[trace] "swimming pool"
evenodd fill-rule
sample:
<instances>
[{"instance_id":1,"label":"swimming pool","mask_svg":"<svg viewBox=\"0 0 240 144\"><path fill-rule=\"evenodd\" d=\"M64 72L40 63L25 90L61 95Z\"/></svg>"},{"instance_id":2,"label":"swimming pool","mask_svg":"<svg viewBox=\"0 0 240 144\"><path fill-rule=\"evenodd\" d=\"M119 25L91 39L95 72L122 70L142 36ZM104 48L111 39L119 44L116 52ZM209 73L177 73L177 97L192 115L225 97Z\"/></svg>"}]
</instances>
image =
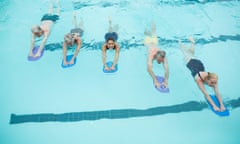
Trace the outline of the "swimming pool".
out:
<instances>
[{"instance_id":1,"label":"swimming pool","mask_svg":"<svg viewBox=\"0 0 240 144\"><path fill-rule=\"evenodd\" d=\"M121 118L96 119L73 122L57 122L53 121L42 123L36 122L13 125L9 124L11 114L58 114L76 112L91 112L113 110L143 110L187 103L191 101L199 102L205 101L201 93L192 79L189 71L185 66L182 55L177 42L179 38L185 41L189 35L193 35L196 40L196 56L204 62L207 70L216 71L219 76L219 88L224 101L230 101L239 98L238 84L240 44L240 1L215 1L209 2L187 1L181 0L169 1L148 0L150 1L136 0L115 1L101 0L61 1L61 18L55 25L46 47L44 56L38 62L27 62L27 56L30 44L30 30L31 26L38 23L42 15L47 11L48 1L33 1L1 0L0 23L1 53L0 59L2 66L0 76L1 81L0 100L0 144L24 144L29 143L34 144L51 143L112 143L116 144L129 143L148 143L152 144L167 143L193 143L197 144L208 143L218 143L223 144L227 143L238 144L240 140L238 136L240 131L239 118L239 108L232 109L230 117L218 117L206 108L199 111L159 114L153 115L147 114L137 117L127 116L123 113ZM146 70L146 63L147 51L142 42L144 37L143 30L150 25L153 19L156 24L160 47L167 51L170 73L169 83L170 93L164 94L157 92L153 86L152 81ZM63 36L72 28L72 13L74 9L78 12L78 18L82 17L84 21L84 27L83 46L79 54L76 66L68 69L61 69ZM119 72L109 75L102 73L101 46L104 40L104 34L108 29L108 16L112 17L113 23L120 24L119 39L121 50L119 61ZM163 69L154 64L154 69L157 74L163 75Z\"/></svg>"}]
</instances>

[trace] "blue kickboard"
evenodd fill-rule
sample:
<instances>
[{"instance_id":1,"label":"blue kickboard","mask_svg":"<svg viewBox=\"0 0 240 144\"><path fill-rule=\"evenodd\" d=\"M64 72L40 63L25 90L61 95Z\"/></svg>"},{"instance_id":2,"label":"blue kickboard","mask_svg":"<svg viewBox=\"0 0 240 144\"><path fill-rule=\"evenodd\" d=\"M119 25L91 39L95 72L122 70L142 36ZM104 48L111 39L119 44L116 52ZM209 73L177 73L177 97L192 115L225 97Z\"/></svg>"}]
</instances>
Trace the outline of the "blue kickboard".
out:
<instances>
[{"instance_id":1,"label":"blue kickboard","mask_svg":"<svg viewBox=\"0 0 240 144\"><path fill-rule=\"evenodd\" d=\"M65 66L63 63L63 60L62 62L62 66L61 64L62 68L68 68L74 66L76 64L77 58L76 59L75 57L74 62L73 64L69 64ZM74 55L68 55L66 58L67 62L69 62L72 58Z\"/></svg>"},{"instance_id":2,"label":"blue kickboard","mask_svg":"<svg viewBox=\"0 0 240 144\"><path fill-rule=\"evenodd\" d=\"M227 109L226 105L224 105L226 109L224 110L226 111L219 112L215 111L209 102L207 101L208 104L211 110L217 115L222 117L225 116L229 116L230 114L229 110ZM217 107L220 107L220 103L218 101L217 97L214 95L210 95L211 98Z\"/></svg>"},{"instance_id":3,"label":"blue kickboard","mask_svg":"<svg viewBox=\"0 0 240 144\"><path fill-rule=\"evenodd\" d=\"M118 71L118 64L115 65L115 70L105 70L103 65L103 72L106 73L114 73ZM113 62L110 61L106 63L109 68L112 67Z\"/></svg>"}]
</instances>

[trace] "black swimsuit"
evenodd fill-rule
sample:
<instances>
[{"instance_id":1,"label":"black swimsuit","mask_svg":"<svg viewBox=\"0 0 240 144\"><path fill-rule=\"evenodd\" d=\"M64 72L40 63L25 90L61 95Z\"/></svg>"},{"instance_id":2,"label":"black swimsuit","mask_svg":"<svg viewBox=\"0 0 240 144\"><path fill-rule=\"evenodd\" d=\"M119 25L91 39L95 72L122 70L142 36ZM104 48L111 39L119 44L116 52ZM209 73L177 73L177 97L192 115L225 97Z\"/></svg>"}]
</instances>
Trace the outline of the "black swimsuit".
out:
<instances>
[{"instance_id":1,"label":"black swimsuit","mask_svg":"<svg viewBox=\"0 0 240 144\"><path fill-rule=\"evenodd\" d=\"M53 22L57 22L55 21L59 20L59 16L54 14L54 15L49 14L45 14L41 19L41 21L45 21L50 20Z\"/></svg>"},{"instance_id":2,"label":"black swimsuit","mask_svg":"<svg viewBox=\"0 0 240 144\"><path fill-rule=\"evenodd\" d=\"M192 76L195 77L196 75L197 74L202 71L205 71L204 65L203 64L200 60L196 59L192 59L187 63L186 67L187 66L191 72Z\"/></svg>"},{"instance_id":3,"label":"black swimsuit","mask_svg":"<svg viewBox=\"0 0 240 144\"><path fill-rule=\"evenodd\" d=\"M75 33L79 35L81 38L82 36L84 31L80 28L73 28L75 29L71 29L70 33L75 34Z\"/></svg>"},{"instance_id":4,"label":"black swimsuit","mask_svg":"<svg viewBox=\"0 0 240 144\"><path fill-rule=\"evenodd\" d=\"M107 42L108 40L109 39L113 39L115 41L119 40L118 39L118 34L115 32L110 32L106 33L104 37Z\"/></svg>"}]
</instances>

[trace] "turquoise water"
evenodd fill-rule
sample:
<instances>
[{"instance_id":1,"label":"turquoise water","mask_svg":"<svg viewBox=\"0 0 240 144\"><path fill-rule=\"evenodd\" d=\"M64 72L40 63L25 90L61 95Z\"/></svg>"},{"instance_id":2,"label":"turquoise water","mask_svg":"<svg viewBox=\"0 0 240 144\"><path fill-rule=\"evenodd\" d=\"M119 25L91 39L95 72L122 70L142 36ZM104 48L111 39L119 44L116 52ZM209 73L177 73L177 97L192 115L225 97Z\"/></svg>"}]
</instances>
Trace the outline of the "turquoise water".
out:
<instances>
[{"instance_id":1,"label":"turquoise water","mask_svg":"<svg viewBox=\"0 0 240 144\"><path fill-rule=\"evenodd\" d=\"M82 143L93 144L98 143L102 144L143 143L155 144L164 143L172 144L179 143L195 144L210 143L216 143L223 144L227 143L236 144L240 143L239 134L240 130L239 119L240 108L232 109L230 117L220 118L207 109L200 111L186 112L134 118L116 119L104 119L93 121L65 122L27 123L15 125L9 124L11 114L65 113L72 112L83 112L116 109L145 109L154 107L175 105L191 101L204 101L203 96L192 79L189 70L185 67L182 54L177 43L178 38L185 41L189 35L193 35L196 40L196 56L202 60L207 70L217 72L219 76L219 89L225 102L226 101L239 98L238 83L240 52L240 1L203 2L155 0L143 1L144 0L106 1L99 0L61 1L61 18L55 25L47 44L44 56L38 62L27 62L27 56L30 45L30 26L38 24L42 15L47 12L48 1L34 1L0 0L0 25L1 51L0 55L1 67L0 80L1 84L0 95L0 144L25 144ZM152 81L146 70L146 63L147 49L141 44L144 37L143 30L150 25L153 19L156 24L161 48L167 51L170 73L169 83L170 93L164 94L157 92L153 86ZM84 24L83 46L78 56L77 65L69 69L61 69L62 54L61 45L64 36L72 27L72 13L75 9L78 13L78 18L82 17ZM119 71L112 75L102 74L101 47L103 37L108 28L108 16L112 16L113 23L120 25L119 34L119 41L121 48L121 52L119 60ZM163 69L154 63L154 70L158 75L163 75Z\"/></svg>"}]
</instances>

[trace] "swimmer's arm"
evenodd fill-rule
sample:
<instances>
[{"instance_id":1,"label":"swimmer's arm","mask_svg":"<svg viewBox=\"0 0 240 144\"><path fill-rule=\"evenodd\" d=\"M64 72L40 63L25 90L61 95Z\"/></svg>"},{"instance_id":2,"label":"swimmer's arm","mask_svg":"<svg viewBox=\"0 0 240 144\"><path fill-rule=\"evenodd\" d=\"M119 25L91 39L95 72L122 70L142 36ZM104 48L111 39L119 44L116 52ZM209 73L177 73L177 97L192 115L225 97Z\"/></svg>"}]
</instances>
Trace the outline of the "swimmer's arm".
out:
<instances>
[{"instance_id":1,"label":"swimmer's arm","mask_svg":"<svg viewBox=\"0 0 240 144\"><path fill-rule=\"evenodd\" d=\"M115 66L118 62L120 50L118 43L116 46L116 50L113 64L113 67L115 67Z\"/></svg>"},{"instance_id":2,"label":"swimmer's arm","mask_svg":"<svg viewBox=\"0 0 240 144\"><path fill-rule=\"evenodd\" d=\"M102 61L104 66L106 67L107 66L106 63L106 44L104 44L102 48Z\"/></svg>"},{"instance_id":3,"label":"swimmer's arm","mask_svg":"<svg viewBox=\"0 0 240 144\"><path fill-rule=\"evenodd\" d=\"M66 58L67 50L67 46L65 41L63 44L63 59L66 63L67 62Z\"/></svg>"},{"instance_id":4,"label":"swimmer's arm","mask_svg":"<svg viewBox=\"0 0 240 144\"><path fill-rule=\"evenodd\" d=\"M202 92L209 103L214 107L216 107L215 103L213 102L209 95L204 87L204 86L202 82L196 81L199 88Z\"/></svg>"},{"instance_id":5,"label":"swimmer's arm","mask_svg":"<svg viewBox=\"0 0 240 144\"><path fill-rule=\"evenodd\" d=\"M43 50L49 35L49 33L45 35L39 48L39 51L42 51Z\"/></svg>"},{"instance_id":6,"label":"swimmer's arm","mask_svg":"<svg viewBox=\"0 0 240 144\"><path fill-rule=\"evenodd\" d=\"M219 92L217 84L214 86L214 88L215 94L221 106L222 105L223 105L222 99Z\"/></svg>"},{"instance_id":7,"label":"swimmer's arm","mask_svg":"<svg viewBox=\"0 0 240 144\"><path fill-rule=\"evenodd\" d=\"M32 35L31 42L30 52L31 54L34 47L35 37L33 33Z\"/></svg>"},{"instance_id":8,"label":"swimmer's arm","mask_svg":"<svg viewBox=\"0 0 240 144\"><path fill-rule=\"evenodd\" d=\"M165 56L163 65L165 70L164 82L167 84L168 84L169 72L168 62L166 57Z\"/></svg>"},{"instance_id":9,"label":"swimmer's arm","mask_svg":"<svg viewBox=\"0 0 240 144\"><path fill-rule=\"evenodd\" d=\"M147 66L147 69L149 74L152 78L154 82L154 84L157 80L155 74L153 73L152 66L152 60L153 59L149 58Z\"/></svg>"},{"instance_id":10,"label":"swimmer's arm","mask_svg":"<svg viewBox=\"0 0 240 144\"><path fill-rule=\"evenodd\" d=\"M77 43L77 47L73 57L72 58L73 61L77 56L80 50L82 43L81 39L78 39Z\"/></svg>"}]
</instances>

